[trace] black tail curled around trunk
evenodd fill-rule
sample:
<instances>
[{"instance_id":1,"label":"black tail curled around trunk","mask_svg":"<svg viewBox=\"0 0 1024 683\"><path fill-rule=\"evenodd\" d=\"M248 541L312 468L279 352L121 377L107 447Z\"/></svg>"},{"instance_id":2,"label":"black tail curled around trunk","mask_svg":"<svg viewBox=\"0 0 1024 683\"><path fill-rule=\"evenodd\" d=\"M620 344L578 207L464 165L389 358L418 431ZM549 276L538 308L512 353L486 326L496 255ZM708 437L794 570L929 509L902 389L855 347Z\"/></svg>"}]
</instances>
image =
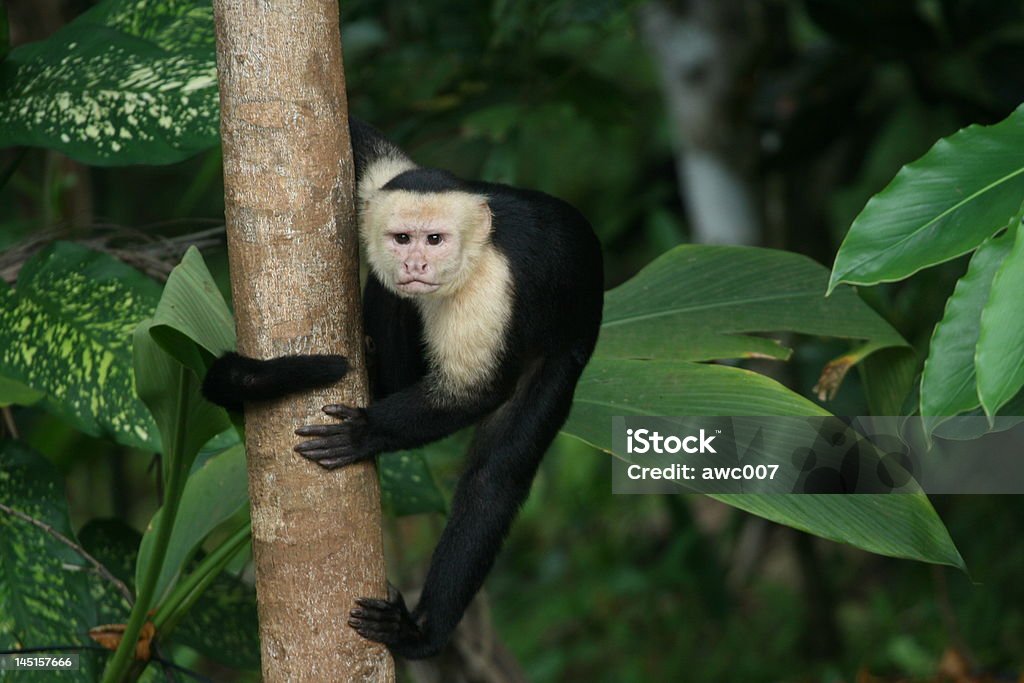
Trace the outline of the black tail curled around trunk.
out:
<instances>
[{"instance_id":1,"label":"black tail curled around trunk","mask_svg":"<svg viewBox=\"0 0 1024 683\"><path fill-rule=\"evenodd\" d=\"M202 386L202 394L211 402L234 411L241 411L244 402L273 400L290 394L331 385L345 376L350 368L346 357L338 355L293 355L264 360L250 358L231 352L217 359L207 373Z\"/></svg>"}]
</instances>

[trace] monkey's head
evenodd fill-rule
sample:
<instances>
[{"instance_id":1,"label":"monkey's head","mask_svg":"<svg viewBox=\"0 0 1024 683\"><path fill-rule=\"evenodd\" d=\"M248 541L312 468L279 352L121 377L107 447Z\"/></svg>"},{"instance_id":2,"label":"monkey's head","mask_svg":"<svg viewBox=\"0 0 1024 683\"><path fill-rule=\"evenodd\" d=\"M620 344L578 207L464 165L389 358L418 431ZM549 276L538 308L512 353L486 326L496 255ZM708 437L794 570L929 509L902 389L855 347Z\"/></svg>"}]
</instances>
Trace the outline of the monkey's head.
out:
<instances>
[{"instance_id":1,"label":"monkey's head","mask_svg":"<svg viewBox=\"0 0 1024 683\"><path fill-rule=\"evenodd\" d=\"M491 214L485 196L459 191L427 192L400 189L381 189L366 200L362 209L360 232L370 267L384 286L402 297L446 297L458 292L472 275L489 239L491 231Z\"/></svg>"}]
</instances>

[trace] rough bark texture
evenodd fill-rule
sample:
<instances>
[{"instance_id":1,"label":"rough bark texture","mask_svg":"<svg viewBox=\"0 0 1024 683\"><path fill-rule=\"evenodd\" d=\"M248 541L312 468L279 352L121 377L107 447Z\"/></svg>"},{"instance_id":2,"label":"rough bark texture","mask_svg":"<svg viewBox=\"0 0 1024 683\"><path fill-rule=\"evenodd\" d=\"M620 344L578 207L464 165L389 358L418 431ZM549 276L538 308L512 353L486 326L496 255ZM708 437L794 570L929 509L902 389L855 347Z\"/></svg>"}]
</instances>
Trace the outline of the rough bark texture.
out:
<instances>
[{"instance_id":1,"label":"rough bark texture","mask_svg":"<svg viewBox=\"0 0 1024 683\"><path fill-rule=\"evenodd\" d=\"M265 681L393 681L395 667L386 648L361 639L345 622L356 596L386 596L378 484L374 467L369 463L328 472L292 453L298 425L329 420L319 409L331 401L364 406L368 396L363 366L352 164L336 0L214 0L229 254L240 352L263 358L289 353L343 353L353 360L354 370L341 387L270 404L247 406L245 417L263 675Z\"/></svg>"}]
</instances>

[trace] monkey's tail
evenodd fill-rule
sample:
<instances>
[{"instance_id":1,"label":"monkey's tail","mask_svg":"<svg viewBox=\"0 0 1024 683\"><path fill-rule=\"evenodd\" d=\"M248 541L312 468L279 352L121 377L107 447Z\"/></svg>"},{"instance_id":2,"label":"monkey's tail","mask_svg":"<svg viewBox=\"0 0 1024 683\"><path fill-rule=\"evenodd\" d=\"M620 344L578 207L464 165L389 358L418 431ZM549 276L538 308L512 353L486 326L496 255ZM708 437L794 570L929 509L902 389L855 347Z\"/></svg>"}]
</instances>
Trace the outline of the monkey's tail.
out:
<instances>
[{"instance_id":1,"label":"monkey's tail","mask_svg":"<svg viewBox=\"0 0 1024 683\"><path fill-rule=\"evenodd\" d=\"M215 360L205 376L202 387L202 394L211 402L234 411L241 411L244 402L273 400L290 394L331 385L346 375L349 369L349 363L346 357L339 355L297 355L283 356L267 360L254 359L230 352Z\"/></svg>"}]
</instances>

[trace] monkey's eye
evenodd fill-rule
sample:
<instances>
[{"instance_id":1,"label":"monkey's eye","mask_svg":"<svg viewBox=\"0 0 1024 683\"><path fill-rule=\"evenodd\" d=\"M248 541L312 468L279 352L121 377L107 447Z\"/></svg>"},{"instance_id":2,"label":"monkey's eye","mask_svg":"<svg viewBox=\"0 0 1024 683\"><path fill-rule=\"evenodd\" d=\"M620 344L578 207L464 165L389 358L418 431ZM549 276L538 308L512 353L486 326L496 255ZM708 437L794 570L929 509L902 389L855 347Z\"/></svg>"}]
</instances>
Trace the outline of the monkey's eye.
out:
<instances>
[{"instance_id":1,"label":"monkey's eye","mask_svg":"<svg viewBox=\"0 0 1024 683\"><path fill-rule=\"evenodd\" d=\"M427 238L427 244L434 246L441 244L443 241L443 235L439 234L430 234Z\"/></svg>"},{"instance_id":2,"label":"monkey's eye","mask_svg":"<svg viewBox=\"0 0 1024 683\"><path fill-rule=\"evenodd\" d=\"M406 233L398 233L393 236L394 240L397 244L404 245L410 243L410 236Z\"/></svg>"}]
</instances>

